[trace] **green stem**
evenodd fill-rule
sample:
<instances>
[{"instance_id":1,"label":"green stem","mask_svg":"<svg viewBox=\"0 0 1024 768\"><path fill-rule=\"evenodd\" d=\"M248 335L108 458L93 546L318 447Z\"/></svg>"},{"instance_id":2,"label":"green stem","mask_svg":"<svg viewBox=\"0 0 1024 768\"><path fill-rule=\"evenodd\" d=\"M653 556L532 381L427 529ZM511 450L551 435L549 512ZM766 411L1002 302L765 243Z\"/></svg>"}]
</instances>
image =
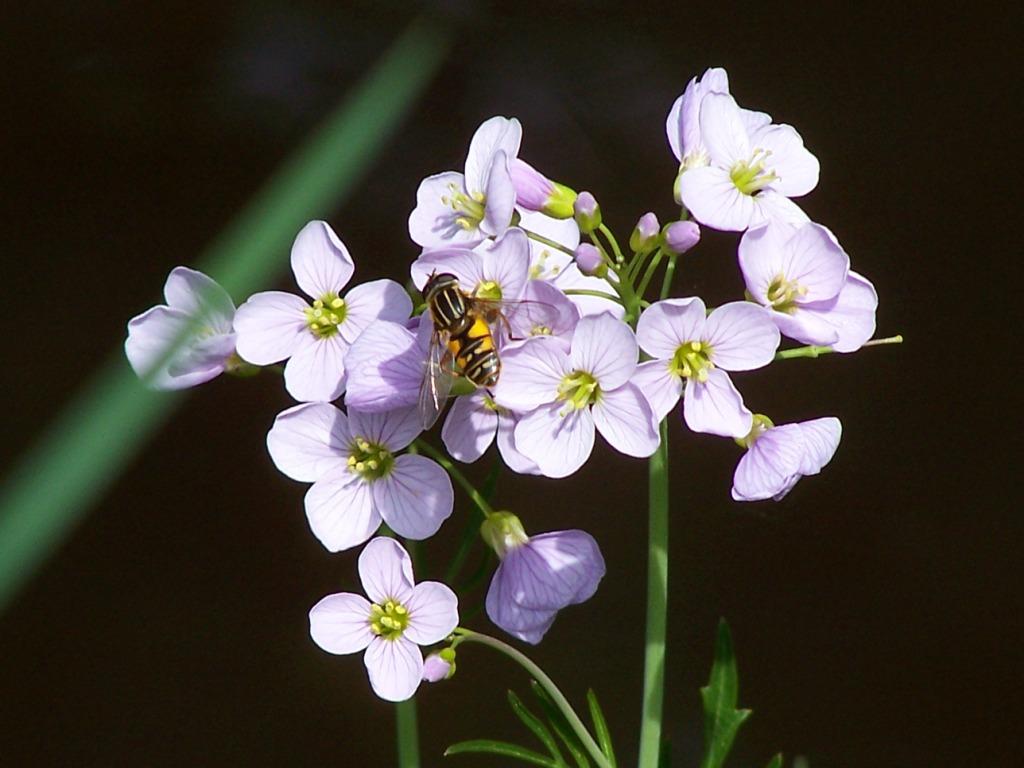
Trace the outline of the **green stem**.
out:
<instances>
[{"instance_id":1,"label":"green stem","mask_svg":"<svg viewBox=\"0 0 1024 768\"><path fill-rule=\"evenodd\" d=\"M664 254L663 248L658 248L648 265L637 289L637 295L643 296Z\"/></svg>"},{"instance_id":2,"label":"green stem","mask_svg":"<svg viewBox=\"0 0 1024 768\"><path fill-rule=\"evenodd\" d=\"M620 304L623 304L621 297L606 292L587 289L568 289L563 291L567 296L578 295L583 295L596 297L610 300Z\"/></svg>"},{"instance_id":3,"label":"green stem","mask_svg":"<svg viewBox=\"0 0 1024 768\"><path fill-rule=\"evenodd\" d=\"M493 513L493 509L487 500L450 460L439 449L420 439L416 439L414 444L418 450L436 460L462 488L473 501L484 518Z\"/></svg>"},{"instance_id":4,"label":"green stem","mask_svg":"<svg viewBox=\"0 0 1024 768\"><path fill-rule=\"evenodd\" d=\"M558 250L570 256L575 257L575 252L571 249L551 239L541 235L538 233L520 227L526 234L528 238Z\"/></svg>"},{"instance_id":5,"label":"green stem","mask_svg":"<svg viewBox=\"0 0 1024 768\"><path fill-rule=\"evenodd\" d=\"M398 752L398 764L400 768L419 768L420 764L416 705L414 697L396 704L396 737Z\"/></svg>"},{"instance_id":6,"label":"green stem","mask_svg":"<svg viewBox=\"0 0 1024 768\"><path fill-rule=\"evenodd\" d=\"M602 223L598 226L598 230L602 233L609 243L615 255L616 262L620 264L624 262L623 254L617 241L612 232L608 229L606 225Z\"/></svg>"},{"instance_id":7,"label":"green stem","mask_svg":"<svg viewBox=\"0 0 1024 768\"><path fill-rule=\"evenodd\" d=\"M674 275L677 259L679 254L673 253L670 256L663 279L660 296L663 301L668 295Z\"/></svg>"},{"instance_id":8,"label":"green stem","mask_svg":"<svg viewBox=\"0 0 1024 768\"><path fill-rule=\"evenodd\" d=\"M822 355L836 352L831 346L809 345L780 351L775 354L775 360L781 360L799 358L816 358ZM900 334L889 337L875 339L865 342L862 347L880 346L894 344L899 344L903 342L903 338Z\"/></svg>"},{"instance_id":9,"label":"green stem","mask_svg":"<svg viewBox=\"0 0 1024 768\"><path fill-rule=\"evenodd\" d=\"M525 655L511 646L493 637L459 627L454 630L458 642L476 642L490 647L502 653L519 664L542 686L553 702L565 717L568 723L599 768L611 768L611 764L561 691L544 671Z\"/></svg>"},{"instance_id":10,"label":"green stem","mask_svg":"<svg viewBox=\"0 0 1024 768\"><path fill-rule=\"evenodd\" d=\"M638 768L658 768L661 742L664 683L665 645L667 616L668 566L668 522L669 500L667 425L664 420L660 427L661 444L649 461L649 542L644 677L644 687Z\"/></svg>"}]
</instances>

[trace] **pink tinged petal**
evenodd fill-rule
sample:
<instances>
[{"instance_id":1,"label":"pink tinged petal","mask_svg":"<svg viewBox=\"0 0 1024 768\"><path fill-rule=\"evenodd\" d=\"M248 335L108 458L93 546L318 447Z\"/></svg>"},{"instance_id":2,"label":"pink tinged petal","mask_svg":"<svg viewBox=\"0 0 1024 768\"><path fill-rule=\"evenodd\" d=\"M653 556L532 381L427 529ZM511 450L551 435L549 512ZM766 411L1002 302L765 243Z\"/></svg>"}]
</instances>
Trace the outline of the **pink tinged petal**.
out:
<instances>
[{"instance_id":1,"label":"pink tinged petal","mask_svg":"<svg viewBox=\"0 0 1024 768\"><path fill-rule=\"evenodd\" d=\"M660 438L654 412L641 390L634 383L628 383L615 390L602 393L601 399L592 407L592 414L596 428L612 447L621 453L636 457L648 457L655 452L660 442Z\"/></svg>"},{"instance_id":2,"label":"pink tinged petal","mask_svg":"<svg viewBox=\"0 0 1024 768\"><path fill-rule=\"evenodd\" d=\"M293 294L273 291L255 294L239 307L234 319L234 326L237 336L236 342L238 354L247 361L256 365L269 365L283 360L292 355L304 337L313 337L307 326L305 311L309 306L303 299Z\"/></svg>"},{"instance_id":3,"label":"pink tinged petal","mask_svg":"<svg viewBox=\"0 0 1024 768\"><path fill-rule=\"evenodd\" d=\"M380 526L381 518L374 505L370 485L344 467L340 467L323 476L310 488L305 497L305 509L310 528L314 534L329 551L336 552L354 547L369 539Z\"/></svg>"},{"instance_id":4,"label":"pink tinged petal","mask_svg":"<svg viewBox=\"0 0 1024 768\"><path fill-rule=\"evenodd\" d=\"M411 560L405 549L395 539L386 537L376 537L365 546L358 559L358 570L364 590L373 603L382 604L390 600L406 604L413 594L414 580Z\"/></svg>"},{"instance_id":5,"label":"pink tinged petal","mask_svg":"<svg viewBox=\"0 0 1024 768\"><path fill-rule=\"evenodd\" d=\"M507 350L502 357L502 371L494 393L495 400L500 404L517 411L531 410L542 404L553 402L557 398L559 385L563 376L569 372L569 360L563 346L554 338L541 336L528 339L519 346Z\"/></svg>"},{"instance_id":6,"label":"pink tinged petal","mask_svg":"<svg viewBox=\"0 0 1024 768\"><path fill-rule=\"evenodd\" d=\"M872 283L851 270L837 298L832 301L801 305L800 314L808 318L812 317L830 326L835 332L837 338L830 344L837 352L850 352L855 351L871 338L875 331L875 319L878 302L877 294Z\"/></svg>"},{"instance_id":7,"label":"pink tinged petal","mask_svg":"<svg viewBox=\"0 0 1024 768\"><path fill-rule=\"evenodd\" d=\"M416 405L423 377L426 352L420 345L415 334L399 324L386 321L378 321L371 324L358 338L345 355L346 368L350 372L346 386L346 405L360 410L376 412Z\"/></svg>"},{"instance_id":8,"label":"pink tinged petal","mask_svg":"<svg viewBox=\"0 0 1024 768\"><path fill-rule=\"evenodd\" d=\"M322 403L308 403L293 407L278 414L267 437L267 447L277 469L292 479L304 482L315 482L331 470L345 465L349 443L351 439L346 415L333 405Z\"/></svg>"},{"instance_id":9,"label":"pink tinged petal","mask_svg":"<svg viewBox=\"0 0 1024 768\"><path fill-rule=\"evenodd\" d=\"M404 537L416 540L426 539L435 534L442 524L452 513L454 498L453 488L448 475L440 466L431 460L419 455L403 455L396 458L392 471L384 478L373 483L373 497L383 519L395 532Z\"/></svg>"},{"instance_id":10,"label":"pink tinged petal","mask_svg":"<svg viewBox=\"0 0 1024 768\"><path fill-rule=\"evenodd\" d=\"M509 170L507 155L503 152L498 152L494 158L485 191L485 206L484 217L479 226L481 231L490 236L496 237L505 232L511 222L515 208L516 194Z\"/></svg>"},{"instance_id":11,"label":"pink tinged petal","mask_svg":"<svg viewBox=\"0 0 1024 768\"><path fill-rule=\"evenodd\" d=\"M394 409L384 412L370 412L358 410L350 406L348 412L350 433L355 437L361 437L371 442L382 444L390 451L396 452L408 446L423 430L420 416L416 407L406 407Z\"/></svg>"},{"instance_id":12,"label":"pink tinged petal","mask_svg":"<svg viewBox=\"0 0 1024 768\"><path fill-rule=\"evenodd\" d=\"M465 166L466 189L471 192L486 192L490 173L493 167L494 157L500 152L510 159L517 158L520 147L522 134L521 125L517 119L496 116L487 120L478 127L471 140Z\"/></svg>"},{"instance_id":13,"label":"pink tinged petal","mask_svg":"<svg viewBox=\"0 0 1024 768\"><path fill-rule=\"evenodd\" d=\"M694 431L736 438L744 437L750 432L752 425L752 413L746 408L740 395L726 372L719 369L710 369L706 382L700 383L693 379L687 381L684 397L684 418L689 428Z\"/></svg>"},{"instance_id":14,"label":"pink tinged petal","mask_svg":"<svg viewBox=\"0 0 1024 768\"><path fill-rule=\"evenodd\" d=\"M770 315L782 334L789 338L808 344L827 346L834 344L838 340L839 335L837 330L822 313L814 311L808 311L803 307L799 306L791 313L771 311Z\"/></svg>"},{"instance_id":15,"label":"pink tinged petal","mask_svg":"<svg viewBox=\"0 0 1024 768\"><path fill-rule=\"evenodd\" d=\"M128 337L125 342L125 350L129 363L139 377L148 377L147 382L153 389L170 390L189 388L213 379L224 370L223 362L212 364L208 361L193 362L190 358L190 347L186 344L157 370L153 368L164 361L168 351L188 333L193 323L192 319L183 312L164 306L157 306L134 318L128 324Z\"/></svg>"},{"instance_id":16,"label":"pink tinged petal","mask_svg":"<svg viewBox=\"0 0 1024 768\"><path fill-rule=\"evenodd\" d=\"M732 180L727 169L714 166L691 168L679 178L679 192L681 201L701 224L716 229L726 231L742 231L763 219L763 215L756 208L753 197L741 193Z\"/></svg>"},{"instance_id":17,"label":"pink tinged petal","mask_svg":"<svg viewBox=\"0 0 1024 768\"><path fill-rule=\"evenodd\" d=\"M680 377L672 374L669 369L669 361L663 359L644 362L639 364L635 373L630 382L640 390L650 405L658 424L674 409L683 393L684 380Z\"/></svg>"},{"instance_id":18,"label":"pink tinged petal","mask_svg":"<svg viewBox=\"0 0 1024 768\"><path fill-rule=\"evenodd\" d=\"M285 365L284 378L286 389L292 397L301 402L330 401L337 399L345 391L345 357L349 346L340 335L323 338L319 338L310 333L301 338L298 348Z\"/></svg>"},{"instance_id":19,"label":"pink tinged petal","mask_svg":"<svg viewBox=\"0 0 1024 768\"><path fill-rule=\"evenodd\" d=\"M230 297L222 287L204 273L184 267L176 267L170 273L164 285L164 295L168 305L193 317L204 317L204 321L220 333L226 334L232 332L232 320L235 313L235 307Z\"/></svg>"},{"instance_id":20,"label":"pink tinged petal","mask_svg":"<svg viewBox=\"0 0 1024 768\"><path fill-rule=\"evenodd\" d=\"M810 222L809 217L798 205L787 197L769 188L766 188L750 198L755 205L748 226L756 226L770 221L800 226Z\"/></svg>"},{"instance_id":21,"label":"pink tinged petal","mask_svg":"<svg viewBox=\"0 0 1024 768\"><path fill-rule=\"evenodd\" d=\"M671 359L680 346L691 341L701 340L705 337L706 309L702 299L695 297L658 301L643 311L637 325L637 339L641 348L650 356L660 359Z\"/></svg>"},{"instance_id":22,"label":"pink tinged petal","mask_svg":"<svg viewBox=\"0 0 1024 768\"><path fill-rule=\"evenodd\" d=\"M803 439L803 451L799 471L801 475L808 476L816 474L831 461L838 447L841 438L842 430L841 422L836 417L826 417L798 423Z\"/></svg>"},{"instance_id":23,"label":"pink tinged petal","mask_svg":"<svg viewBox=\"0 0 1024 768\"><path fill-rule=\"evenodd\" d=\"M540 407L520 419L514 434L515 445L519 452L535 463L544 476L557 478L566 477L579 469L591 454L595 437L595 424L589 409L570 411L563 416L559 413L565 406L561 401Z\"/></svg>"},{"instance_id":24,"label":"pink tinged petal","mask_svg":"<svg viewBox=\"0 0 1024 768\"><path fill-rule=\"evenodd\" d=\"M484 235L476 228L470 229L463 228L457 221L461 214L456 213L444 200L457 193L465 193L465 180L462 173L446 172L427 177L421 182L417 191L417 205L410 215L408 225L411 239L419 245L426 248L450 245L473 245L484 239Z\"/></svg>"},{"instance_id":25,"label":"pink tinged petal","mask_svg":"<svg viewBox=\"0 0 1024 768\"><path fill-rule=\"evenodd\" d=\"M370 683L376 695L385 700L395 702L407 700L414 694L421 681L423 669L422 653L417 645L404 637L393 640L386 640L378 636L369 646L364 656L364 661L369 677Z\"/></svg>"},{"instance_id":26,"label":"pink tinged petal","mask_svg":"<svg viewBox=\"0 0 1024 768\"><path fill-rule=\"evenodd\" d=\"M828 229L818 224L809 223L796 230L784 247L782 272L787 280L796 282L808 291L799 301L803 303L828 300L837 296L844 285L849 268L849 257Z\"/></svg>"},{"instance_id":27,"label":"pink tinged petal","mask_svg":"<svg viewBox=\"0 0 1024 768\"><path fill-rule=\"evenodd\" d=\"M550 532L531 537L527 543L509 552L505 559L507 576L518 570L515 589L510 589L513 599L523 607L535 609L557 609L584 602L592 597L605 573L605 563L597 543L591 535L580 530Z\"/></svg>"},{"instance_id":28,"label":"pink tinged petal","mask_svg":"<svg viewBox=\"0 0 1024 768\"><path fill-rule=\"evenodd\" d=\"M354 272L354 263L346 247L326 222L320 221L311 221L298 233L291 250L291 266L299 287L311 298L318 299L329 293L338 294L351 278Z\"/></svg>"},{"instance_id":29,"label":"pink tinged petal","mask_svg":"<svg viewBox=\"0 0 1024 768\"><path fill-rule=\"evenodd\" d=\"M700 112L700 125L701 137L713 164L725 169L730 169L736 162L749 160L751 155L751 147L747 130L739 109L733 97L725 93L707 93L701 101Z\"/></svg>"},{"instance_id":30,"label":"pink tinged petal","mask_svg":"<svg viewBox=\"0 0 1024 768\"><path fill-rule=\"evenodd\" d=\"M498 422L498 414L484 403L483 392L479 391L470 395L457 398L450 410L443 427L441 436L448 453L460 462L471 463L480 458L494 440Z\"/></svg>"},{"instance_id":31,"label":"pink tinged petal","mask_svg":"<svg viewBox=\"0 0 1024 768\"><path fill-rule=\"evenodd\" d=\"M454 630L459 622L457 597L449 587L442 583L431 581L427 581L416 585L413 590L412 595L404 605L408 609L409 623L403 635L419 645L428 645L442 641Z\"/></svg>"},{"instance_id":32,"label":"pink tinged petal","mask_svg":"<svg viewBox=\"0 0 1024 768\"><path fill-rule=\"evenodd\" d=\"M732 497L738 501L749 501L766 499L785 494L794 484L798 476L803 454L803 439L799 426L790 424L772 428L759 437L738 463L734 474Z\"/></svg>"},{"instance_id":33,"label":"pink tinged petal","mask_svg":"<svg viewBox=\"0 0 1024 768\"><path fill-rule=\"evenodd\" d=\"M346 313L345 318L338 328L338 332L348 344L352 344L365 329L377 319L401 323L408 319L413 309L412 302L408 294L400 284L392 280L383 279L360 284L347 293L344 298Z\"/></svg>"},{"instance_id":34,"label":"pink tinged petal","mask_svg":"<svg viewBox=\"0 0 1024 768\"><path fill-rule=\"evenodd\" d=\"M360 595L349 593L337 593L323 597L309 612L310 634L314 642L322 649L333 654L349 654L365 649L375 637L370 627L371 604Z\"/></svg>"},{"instance_id":35,"label":"pink tinged petal","mask_svg":"<svg viewBox=\"0 0 1024 768\"><path fill-rule=\"evenodd\" d=\"M538 644L553 623L557 615L557 609L533 609L524 607L515 601L513 596L516 590L516 579L507 572L505 562L501 562L493 577L485 601L486 612L493 623L511 635L531 644Z\"/></svg>"},{"instance_id":36,"label":"pink tinged petal","mask_svg":"<svg viewBox=\"0 0 1024 768\"><path fill-rule=\"evenodd\" d=\"M514 432L519 420L516 416L509 414L499 415L496 442L503 461L510 470L521 474L540 475L540 471L536 464L521 453L515 446Z\"/></svg>"},{"instance_id":37,"label":"pink tinged petal","mask_svg":"<svg viewBox=\"0 0 1024 768\"><path fill-rule=\"evenodd\" d=\"M413 281L418 289L422 290L432 273L449 273L455 275L463 291L472 293L476 289L477 285L485 280L485 276L482 255L471 249L463 247L449 247L423 251L411 266L410 270Z\"/></svg>"},{"instance_id":38,"label":"pink tinged petal","mask_svg":"<svg viewBox=\"0 0 1024 768\"><path fill-rule=\"evenodd\" d=\"M639 354L639 349L633 329L607 312L599 315L582 318L577 325L573 337L570 356L570 369L588 372L597 379L602 390L607 391L619 388L629 380L635 370Z\"/></svg>"},{"instance_id":39,"label":"pink tinged petal","mask_svg":"<svg viewBox=\"0 0 1024 768\"><path fill-rule=\"evenodd\" d=\"M787 197L798 197L806 194L814 189L818 183L820 167L817 158L805 148L802 138L796 130L787 124L765 126L750 136L751 145L771 152L765 162L766 166L780 177L770 185L772 189Z\"/></svg>"},{"instance_id":40,"label":"pink tinged petal","mask_svg":"<svg viewBox=\"0 0 1024 768\"><path fill-rule=\"evenodd\" d=\"M780 334L768 311L761 306L748 302L733 302L717 307L706 320L704 340L712 346L712 360L716 366L728 371L743 371L763 367L772 361L780 342Z\"/></svg>"},{"instance_id":41,"label":"pink tinged petal","mask_svg":"<svg viewBox=\"0 0 1024 768\"><path fill-rule=\"evenodd\" d=\"M529 241L525 233L519 228L510 228L490 246L484 249L482 256L484 277L487 280L496 282L502 291L502 299L514 301L521 299L528 280L530 257Z\"/></svg>"}]
</instances>

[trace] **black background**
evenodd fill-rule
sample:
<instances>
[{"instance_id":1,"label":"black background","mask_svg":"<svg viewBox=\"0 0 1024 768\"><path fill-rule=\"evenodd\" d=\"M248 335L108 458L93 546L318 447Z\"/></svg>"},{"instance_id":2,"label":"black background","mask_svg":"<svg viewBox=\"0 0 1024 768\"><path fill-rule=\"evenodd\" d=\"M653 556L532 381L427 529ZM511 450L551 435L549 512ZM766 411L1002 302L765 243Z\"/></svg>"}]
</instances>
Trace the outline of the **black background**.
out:
<instances>
[{"instance_id":1,"label":"black background","mask_svg":"<svg viewBox=\"0 0 1024 768\"><path fill-rule=\"evenodd\" d=\"M1008 6L978 4L958 15L923 6L678 4L643 10L607 4L402 6L372 3L112 4L34 2L5 21L4 310L3 465L9 468L123 336L126 319L155 303L167 271L194 258L422 8L458 28L453 53L369 177L343 207L308 214L331 221L357 260L357 280L404 276L415 251L404 225L422 176L461 166L474 127L491 114L515 115L525 124L522 157L573 188L593 190L620 238L646 209L671 217L675 163L664 137L664 116L690 76L725 65L738 101L796 126L823 165L820 185L801 205L831 229L879 291L878 335L905 334L904 346L786 363L737 378L748 403L783 422L837 414L846 428L836 460L779 504L736 505L727 493L738 452L730 441L688 433L672 418L671 590L667 714L675 765L696 765L700 748L699 686L706 678L717 616L729 618L739 656L742 704L756 711L739 736L731 765L763 765L776 750L806 755L811 766L1019 765L1021 694L1019 411L1014 405L1019 332L1019 48ZM323 594L355 587L355 553L329 555L306 529L299 486L274 471L262 443L274 414L290 404L278 378L219 379L195 392L0 619L0 763L7 765L387 765L393 762L391 707L370 694L361 661L324 655L308 638L306 611ZM593 601L565 612L533 655L578 703L591 684L605 703L623 766L634 760L641 688L646 467L601 447L572 479L502 478L496 503L520 513L530 531L583 526L601 542L609 573ZM420 690L424 764L439 765L445 744L488 735L526 741L504 705L504 688L526 689L521 672L483 648L465 648L454 680ZM705 242L682 265L675 292L721 303L740 291L734 236L705 232ZM426 549L426 577L436 577L469 508L460 495L454 517ZM501 765L473 758L448 758L450 765ZM292 290L283 252L280 288ZM467 623L490 629L482 614Z\"/></svg>"}]
</instances>

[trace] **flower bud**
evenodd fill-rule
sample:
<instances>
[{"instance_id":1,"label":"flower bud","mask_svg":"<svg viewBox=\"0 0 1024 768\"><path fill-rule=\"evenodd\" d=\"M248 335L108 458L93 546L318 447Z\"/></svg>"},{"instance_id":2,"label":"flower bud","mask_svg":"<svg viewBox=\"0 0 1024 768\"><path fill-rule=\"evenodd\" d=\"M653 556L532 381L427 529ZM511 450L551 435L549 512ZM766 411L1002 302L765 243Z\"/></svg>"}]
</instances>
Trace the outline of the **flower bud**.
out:
<instances>
[{"instance_id":1,"label":"flower bud","mask_svg":"<svg viewBox=\"0 0 1024 768\"><path fill-rule=\"evenodd\" d=\"M604 277L607 272L607 267L598 248L589 243L582 243L575 249L575 260L578 267L583 274L590 276Z\"/></svg>"},{"instance_id":2,"label":"flower bud","mask_svg":"<svg viewBox=\"0 0 1024 768\"><path fill-rule=\"evenodd\" d=\"M518 517L509 512L492 512L481 525L480 532L483 539L495 552L499 558L503 558L507 552L527 542L529 539Z\"/></svg>"},{"instance_id":3,"label":"flower bud","mask_svg":"<svg viewBox=\"0 0 1024 768\"><path fill-rule=\"evenodd\" d=\"M585 191L578 194L573 207L574 216L582 234L590 234L601 225L602 221L600 208L596 200L591 193Z\"/></svg>"},{"instance_id":4,"label":"flower bud","mask_svg":"<svg viewBox=\"0 0 1024 768\"><path fill-rule=\"evenodd\" d=\"M648 212L640 218L630 237L629 244L631 249L635 252L646 252L651 250L657 245L660 233L660 223L654 213Z\"/></svg>"},{"instance_id":5,"label":"flower bud","mask_svg":"<svg viewBox=\"0 0 1024 768\"><path fill-rule=\"evenodd\" d=\"M667 248L678 254L684 253L692 248L699 242L701 234L699 226L695 221L675 221L665 227L663 233L664 241Z\"/></svg>"},{"instance_id":6,"label":"flower bud","mask_svg":"<svg viewBox=\"0 0 1024 768\"><path fill-rule=\"evenodd\" d=\"M455 650L449 647L428 655L424 661L422 679L432 683L451 678L455 673L456 668L455 659Z\"/></svg>"},{"instance_id":7,"label":"flower bud","mask_svg":"<svg viewBox=\"0 0 1024 768\"><path fill-rule=\"evenodd\" d=\"M566 186L550 180L527 163L517 158L510 161L509 170L516 193L516 201L518 205L528 210L541 212L556 219L565 219L573 217L573 205L577 196L575 191Z\"/></svg>"}]
</instances>

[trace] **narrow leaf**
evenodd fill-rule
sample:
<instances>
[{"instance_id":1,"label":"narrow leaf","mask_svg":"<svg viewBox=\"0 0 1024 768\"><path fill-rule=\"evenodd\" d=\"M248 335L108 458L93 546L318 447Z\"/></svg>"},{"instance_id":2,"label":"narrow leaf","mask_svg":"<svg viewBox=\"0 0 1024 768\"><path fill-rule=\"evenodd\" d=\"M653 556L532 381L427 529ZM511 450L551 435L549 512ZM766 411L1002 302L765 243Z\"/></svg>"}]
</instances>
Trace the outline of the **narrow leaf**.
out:
<instances>
[{"instance_id":1,"label":"narrow leaf","mask_svg":"<svg viewBox=\"0 0 1024 768\"><path fill-rule=\"evenodd\" d=\"M550 725L572 756L578 768L590 768L590 763L582 744L562 713L557 708L541 685L535 680L531 680L531 687L547 717Z\"/></svg>"},{"instance_id":2,"label":"narrow leaf","mask_svg":"<svg viewBox=\"0 0 1024 768\"><path fill-rule=\"evenodd\" d=\"M527 708L513 691L508 690L508 700L511 707L520 720L525 724L544 745L559 766L565 766L564 759L553 736L547 726Z\"/></svg>"},{"instance_id":3,"label":"narrow leaf","mask_svg":"<svg viewBox=\"0 0 1024 768\"><path fill-rule=\"evenodd\" d=\"M609 729L594 689L589 689L587 693L587 701L598 744L613 768L617 768L617 762L614 753Z\"/></svg>"},{"instance_id":4,"label":"narrow leaf","mask_svg":"<svg viewBox=\"0 0 1024 768\"><path fill-rule=\"evenodd\" d=\"M782 753L779 753L774 756L766 767L767 768L782 768L783 764L783 757Z\"/></svg>"},{"instance_id":5,"label":"narrow leaf","mask_svg":"<svg viewBox=\"0 0 1024 768\"><path fill-rule=\"evenodd\" d=\"M491 740L470 740L451 745L444 751L444 756L471 753L485 753L514 758L526 763L547 768L558 768L560 764L545 756L524 747L506 742Z\"/></svg>"},{"instance_id":6,"label":"narrow leaf","mask_svg":"<svg viewBox=\"0 0 1024 768\"><path fill-rule=\"evenodd\" d=\"M714 660L708 685L701 689L705 719L705 753L700 768L720 768L724 763L739 728L752 712L746 709L736 709L738 694L738 673L729 628L723 618L718 625Z\"/></svg>"}]
</instances>

